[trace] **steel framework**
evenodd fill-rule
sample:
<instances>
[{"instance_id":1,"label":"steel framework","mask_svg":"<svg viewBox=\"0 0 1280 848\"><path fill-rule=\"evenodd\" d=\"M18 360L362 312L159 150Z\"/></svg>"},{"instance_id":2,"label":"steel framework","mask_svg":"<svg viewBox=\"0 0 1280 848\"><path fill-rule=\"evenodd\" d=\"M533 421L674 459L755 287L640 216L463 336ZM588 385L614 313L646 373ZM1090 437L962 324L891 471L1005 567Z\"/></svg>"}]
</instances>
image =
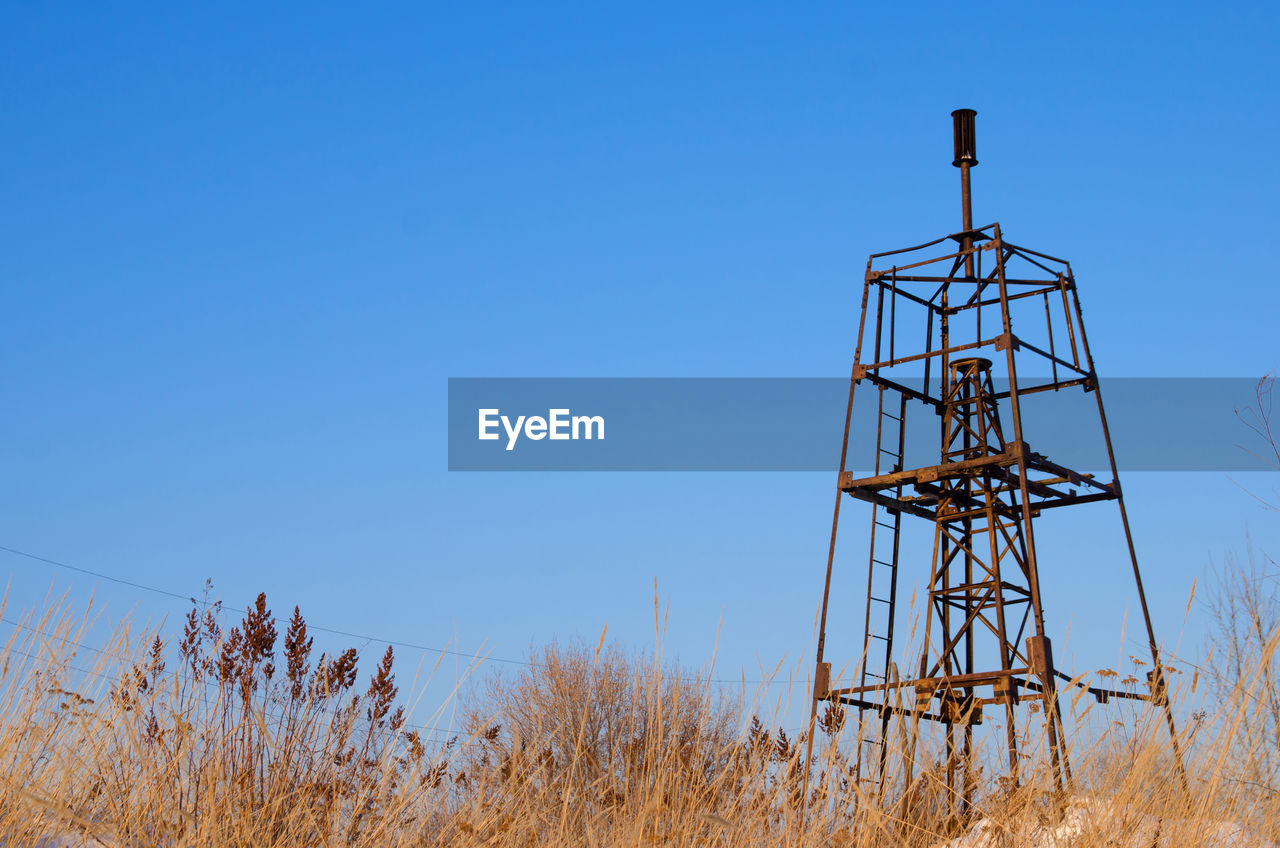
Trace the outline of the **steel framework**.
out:
<instances>
[{"instance_id":1,"label":"steel framework","mask_svg":"<svg viewBox=\"0 0 1280 848\"><path fill-rule=\"evenodd\" d=\"M914 247L871 255L866 268L821 609L809 737L810 759L819 705L823 702L859 711L860 729L855 778L884 790L895 717L909 784L920 721L943 726L948 786L960 813L969 807L975 787L973 731L988 706L1003 711L1009 776L1018 782L1020 703L1039 702L1056 790L1070 785L1071 773L1059 700L1060 681L1086 689L1101 703L1120 697L1147 701L1163 709L1181 774L1181 756L1161 658L1145 596L1095 368L1086 337L1076 285L1069 262L1008 242L998 224L973 227L969 171L976 163L973 110L953 111L955 164L961 171L963 230ZM1044 623L1034 521L1044 510L1110 500L1118 506L1152 660L1147 693L1093 686L1058 671ZM863 647L850 685L832 685L831 665L824 656L841 503L847 495L872 505ZM1024 406L1033 394L1072 390L1093 395L1110 468L1110 481L1066 467L1033 450L1024 431ZM894 655L903 517L924 519L933 527L933 547L922 653L907 660ZM866 384L878 395L873 475L859 478L848 467L855 390ZM922 409L940 418L940 463L908 468L906 442L909 413Z\"/></svg>"}]
</instances>

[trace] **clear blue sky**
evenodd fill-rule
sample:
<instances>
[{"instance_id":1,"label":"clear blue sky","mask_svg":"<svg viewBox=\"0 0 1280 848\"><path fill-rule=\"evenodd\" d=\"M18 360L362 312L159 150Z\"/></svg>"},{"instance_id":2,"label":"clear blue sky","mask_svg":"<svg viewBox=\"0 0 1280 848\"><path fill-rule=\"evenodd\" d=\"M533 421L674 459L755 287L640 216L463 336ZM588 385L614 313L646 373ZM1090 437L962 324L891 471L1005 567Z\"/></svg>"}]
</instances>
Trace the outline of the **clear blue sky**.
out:
<instances>
[{"instance_id":1,"label":"clear blue sky","mask_svg":"<svg viewBox=\"0 0 1280 848\"><path fill-rule=\"evenodd\" d=\"M552 638L609 631L636 646L652 642L652 579L671 606L667 652L700 664L719 635L724 673L785 657L805 670L825 555L832 482L825 474L451 474L446 471L445 386L449 376L815 376L848 374L865 254L926 240L959 227L948 111L964 105L979 110L975 218L1000 221L1012 239L1073 261L1100 370L1110 376L1254 376L1280 368L1277 344L1277 7L1262 3L920 5L908 14L888 4L545 4L266 8L9 4L2 29L0 329L0 544L192 595L208 576L233 606L265 589L278 612L298 603L317 624L512 657ZM1280 551L1280 523L1236 487L1275 488L1268 476L1141 474L1125 482L1162 635L1175 637L1192 579L1252 535L1260 550ZM1127 586L1109 510L1073 530L1045 530L1041 557L1071 564L1048 575L1050 626L1097 633L1087 665L1113 663L1123 601L1099 603L1079 575ZM16 608L39 600L52 582L87 598L95 580L1 553ZM182 606L115 584L98 585L110 615L174 616Z\"/></svg>"}]
</instances>

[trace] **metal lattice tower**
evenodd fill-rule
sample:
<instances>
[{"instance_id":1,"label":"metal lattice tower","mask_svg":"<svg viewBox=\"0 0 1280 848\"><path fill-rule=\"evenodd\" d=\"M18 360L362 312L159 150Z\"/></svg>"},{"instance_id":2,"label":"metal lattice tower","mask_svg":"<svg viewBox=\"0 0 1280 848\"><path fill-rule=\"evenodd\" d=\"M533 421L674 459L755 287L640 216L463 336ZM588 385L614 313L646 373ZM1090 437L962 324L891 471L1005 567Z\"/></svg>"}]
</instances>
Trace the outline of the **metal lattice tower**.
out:
<instances>
[{"instance_id":1,"label":"metal lattice tower","mask_svg":"<svg viewBox=\"0 0 1280 848\"><path fill-rule=\"evenodd\" d=\"M941 725L945 742L947 782L960 813L968 808L974 789L974 731L988 707L1003 713L1009 777L1018 782L1018 727L1031 720L1029 702L1038 703L1056 790L1069 786L1071 774L1059 699L1060 681L1086 689L1102 704L1116 697L1143 700L1163 709L1181 774L1181 757L1159 651L1148 610L1099 386L1083 325L1079 298L1069 262L1007 242L999 224L973 227L969 170L977 164L973 109L953 111L955 164L961 171L963 230L928 243L870 256L865 276L821 611L808 749L821 702L858 711L859 731L856 777L884 792L893 734L900 733L908 785L921 721ZM1056 668L1045 628L1034 522L1045 510L1111 500L1118 506L1152 658L1147 692L1107 689L1074 680ZM832 685L831 664L824 658L841 504L847 495L872 505L862 654L853 658L853 685ZM1092 393L1110 468L1110 481L1060 465L1033 450L1024 429L1024 406L1034 394L1066 391ZM901 538L922 518L933 530L922 652L909 658L895 653ZM859 478L846 468L854 423L854 392L876 392L875 455L873 475ZM909 412L922 410L941 419L939 462L912 468L906 461ZM1049 376L1027 377L1038 368Z\"/></svg>"}]
</instances>

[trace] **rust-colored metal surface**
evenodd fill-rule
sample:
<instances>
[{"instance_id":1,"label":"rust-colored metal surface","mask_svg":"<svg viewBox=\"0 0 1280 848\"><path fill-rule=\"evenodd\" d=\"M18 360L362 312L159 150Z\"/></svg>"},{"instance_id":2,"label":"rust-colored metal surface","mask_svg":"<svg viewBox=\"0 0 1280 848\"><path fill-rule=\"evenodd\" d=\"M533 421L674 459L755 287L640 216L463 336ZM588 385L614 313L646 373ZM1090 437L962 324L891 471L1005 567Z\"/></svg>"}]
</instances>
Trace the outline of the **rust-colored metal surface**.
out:
<instances>
[{"instance_id":1,"label":"rust-colored metal surface","mask_svg":"<svg viewBox=\"0 0 1280 848\"><path fill-rule=\"evenodd\" d=\"M866 267L821 611L809 747L821 701L859 711L859 753L854 778L883 793L890 779L889 752L903 752L894 778L910 785L921 721L942 725L947 779L956 814L967 813L977 782L973 733L989 709L1001 718L1008 779L1019 782L1021 731L1037 722L1049 751L1054 788L1065 791L1072 779L1059 698L1060 681L1088 691L1100 704L1119 698L1147 701L1163 710L1181 771L1177 732L1165 691L1160 652L1152 627L1076 286L1070 263L1007 241L999 224L973 227L969 170L977 164L973 110L953 111L954 165L961 171L962 230L920 245L871 255ZM1070 677L1055 667L1051 640L1045 629L1034 521L1047 509L1111 501L1118 507L1152 658L1147 692L1109 689ZM825 654L842 502L848 497L871 504L862 654L842 658L853 679L836 681ZM1110 480L1067 467L1036 451L1024 414L1032 398L1047 391L1092 395L1110 461ZM899 565L903 538L914 529L934 537L925 592L922 651L907 657L894 640L899 623ZM936 419L940 437L936 463L908 462L906 432L915 415ZM850 445L873 437L876 447L873 472L861 477L848 467ZM853 420L855 390L876 392L876 421Z\"/></svg>"}]
</instances>

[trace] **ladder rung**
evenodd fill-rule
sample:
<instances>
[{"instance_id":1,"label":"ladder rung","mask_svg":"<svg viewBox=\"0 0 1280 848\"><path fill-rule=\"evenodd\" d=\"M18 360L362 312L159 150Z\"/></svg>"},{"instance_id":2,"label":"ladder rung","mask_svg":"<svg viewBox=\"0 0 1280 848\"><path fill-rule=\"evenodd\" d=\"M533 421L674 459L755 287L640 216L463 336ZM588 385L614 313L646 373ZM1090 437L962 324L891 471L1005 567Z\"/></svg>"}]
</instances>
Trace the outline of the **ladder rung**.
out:
<instances>
[{"instance_id":1,"label":"ladder rung","mask_svg":"<svg viewBox=\"0 0 1280 848\"><path fill-rule=\"evenodd\" d=\"M881 527L888 529L894 529L895 525L883 522L877 521L876 520L875 524Z\"/></svg>"},{"instance_id":2,"label":"ladder rung","mask_svg":"<svg viewBox=\"0 0 1280 848\"><path fill-rule=\"evenodd\" d=\"M894 451L888 449L880 448L880 452L894 457L900 457L900 455Z\"/></svg>"},{"instance_id":3,"label":"ladder rung","mask_svg":"<svg viewBox=\"0 0 1280 848\"><path fill-rule=\"evenodd\" d=\"M889 600L874 596L869 596L869 599L875 601L880 602L885 604L889 604L890 602Z\"/></svg>"},{"instance_id":4,"label":"ladder rung","mask_svg":"<svg viewBox=\"0 0 1280 848\"><path fill-rule=\"evenodd\" d=\"M869 638L876 639L886 642L888 642L890 638L874 634L869 634Z\"/></svg>"},{"instance_id":5,"label":"ladder rung","mask_svg":"<svg viewBox=\"0 0 1280 848\"><path fill-rule=\"evenodd\" d=\"M896 421L901 421L901 417L893 415L889 413L881 411L881 415L885 417L892 419Z\"/></svg>"},{"instance_id":6,"label":"ladder rung","mask_svg":"<svg viewBox=\"0 0 1280 848\"><path fill-rule=\"evenodd\" d=\"M883 675L869 672L865 672L865 676L874 677L883 680L887 678Z\"/></svg>"},{"instance_id":7,"label":"ladder rung","mask_svg":"<svg viewBox=\"0 0 1280 848\"><path fill-rule=\"evenodd\" d=\"M888 567L892 568L896 567L893 563L887 562L873 558L872 557L872 562Z\"/></svg>"}]
</instances>

